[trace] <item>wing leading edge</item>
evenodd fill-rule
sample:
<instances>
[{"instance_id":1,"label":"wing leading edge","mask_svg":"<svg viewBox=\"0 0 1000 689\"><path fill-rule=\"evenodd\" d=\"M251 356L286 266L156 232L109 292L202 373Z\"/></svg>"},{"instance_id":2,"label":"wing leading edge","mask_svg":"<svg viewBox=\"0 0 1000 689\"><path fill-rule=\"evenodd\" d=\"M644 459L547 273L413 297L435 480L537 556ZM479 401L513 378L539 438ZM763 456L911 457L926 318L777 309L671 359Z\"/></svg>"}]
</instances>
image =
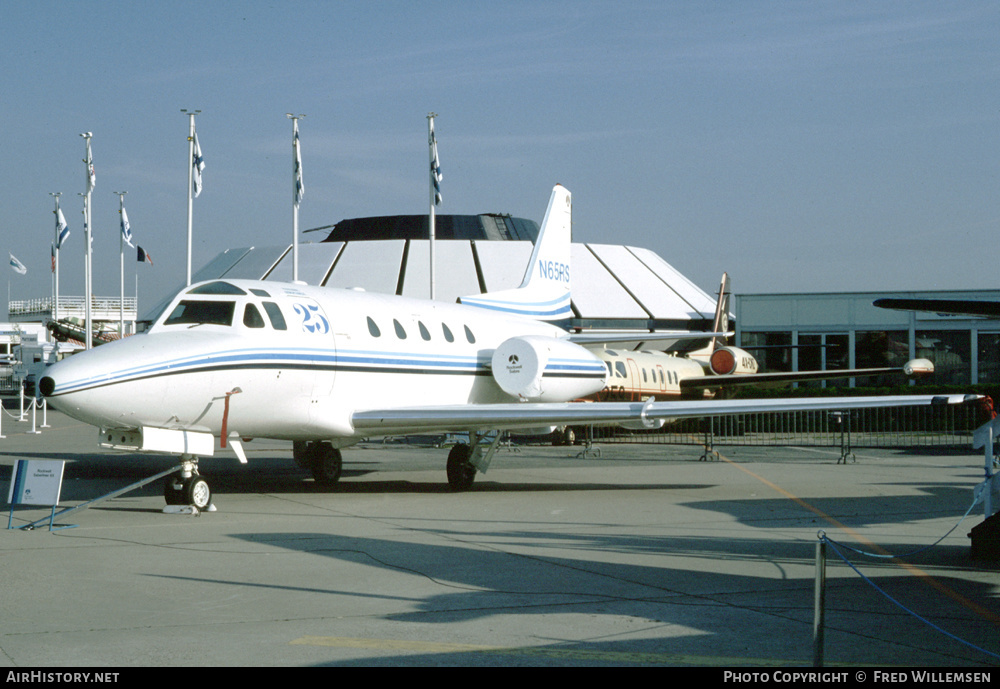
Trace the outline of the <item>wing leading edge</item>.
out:
<instances>
[{"instance_id":1,"label":"wing leading edge","mask_svg":"<svg viewBox=\"0 0 1000 689\"><path fill-rule=\"evenodd\" d=\"M909 396L891 396L750 400L704 400L657 402L653 399L643 402L622 403L618 402L520 403L416 407L357 411L351 416L356 433L376 435L445 431L513 430L546 426L616 423L640 423L652 428L661 425L664 420L764 412L820 410L840 410L887 407L906 407L957 404L982 399L979 395Z\"/></svg>"}]
</instances>

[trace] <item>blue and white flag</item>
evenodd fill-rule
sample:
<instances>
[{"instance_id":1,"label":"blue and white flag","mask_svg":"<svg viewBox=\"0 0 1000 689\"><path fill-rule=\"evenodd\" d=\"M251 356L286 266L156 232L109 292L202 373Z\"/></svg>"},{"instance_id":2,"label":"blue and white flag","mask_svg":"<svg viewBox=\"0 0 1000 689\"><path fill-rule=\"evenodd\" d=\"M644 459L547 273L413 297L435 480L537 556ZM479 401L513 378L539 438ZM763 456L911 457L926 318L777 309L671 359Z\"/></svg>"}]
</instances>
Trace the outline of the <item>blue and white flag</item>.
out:
<instances>
[{"instance_id":1,"label":"blue and white flag","mask_svg":"<svg viewBox=\"0 0 1000 689\"><path fill-rule=\"evenodd\" d=\"M18 259L11 253L9 253L10 261L10 265L13 270L17 273L21 275L26 274L27 270L26 266Z\"/></svg>"},{"instance_id":2,"label":"blue and white flag","mask_svg":"<svg viewBox=\"0 0 1000 689\"><path fill-rule=\"evenodd\" d=\"M434 191L434 205L441 205L442 199L440 184L442 177L438 154L436 137L433 127L433 120L431 120L429 141L431 148L431 158L430 169L431 181Z\"/></svg>"},{"instance_id":3,"label":"blue and white flag","mask_svg":"<svg viewBox=\"0 0 1000 689\"><path fill-rule=\"evenodd\" d=\"M131 247L133 247L132 241L132 236L129 222L125 208L122 206L121 213L121 230L123 241Z\"/></svg>"},{"instance_id":4,"label":"blue and white flag","mask_svg":"<svg viewBox=\"0 0 1000 689\"><path fill-rule=\"evenodd\" d=\"M56 221L57 242L55 247L57 250L61 248L66 239L68 239L70 232L69 228L61 208L56 211L57 216Z\"/></svg>"},{"instance_id":5,"label":"blue and white flag","mask_svg":"<svg viewBox=\"0 0 1000 689\"><path fill-rule=\"evenodd\" d=\"M302 176L302 167L299 132L298 130L297 119L293 119L293 155L294 159L293 164L294 200L295 207L298 208L304 193L304 188Z\"/></svg>"},{"instance_id":6,"label":"blue and white flag","mask_svg":"<svg viewBox=\"0 0 1000 689\"><path fill-rule=\"evenodd\" d=\"M194 138L192 166L193 170L193 195L196 199L200 195L202 188L202 172L205 166L204 158L202 154L197 134L195 132Z\"/></svg>"}]
</instances>

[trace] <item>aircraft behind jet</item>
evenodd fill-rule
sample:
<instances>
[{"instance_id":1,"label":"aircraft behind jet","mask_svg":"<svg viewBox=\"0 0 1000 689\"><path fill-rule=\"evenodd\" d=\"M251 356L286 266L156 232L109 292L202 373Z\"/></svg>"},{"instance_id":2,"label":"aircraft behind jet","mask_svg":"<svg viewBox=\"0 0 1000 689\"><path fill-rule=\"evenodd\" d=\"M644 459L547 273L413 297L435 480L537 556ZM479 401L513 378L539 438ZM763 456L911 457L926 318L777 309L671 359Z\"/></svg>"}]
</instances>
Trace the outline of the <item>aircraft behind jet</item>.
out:
<instances>
[{"instance_id":1,"label":"aircraft behind jet","mask_svg":"<svg viewBox=\"0 0 1000 689\"><path fill-rule=\"evenodd\" d=\"M652 428L671 418L799 409L841 409L957 403L964 398L923 396L771 400L698 400L615 402L575 402L600 391L608 384L608 367L593 350L598 333L574 334L559 326L569 316L571 193L559 184L553 190L534 249L519 289L471 296L455 304L294 283L218 279L186 286L144 333L77 354L50 367L38 385L55 409L100 428L100 443L113 448L180 454L182 471L165 483L167 503L208 507L212 492L198 469L198 457L213 455L216 439L246 461L241 438L268 438L292 441L295 460L311 467L315 480L330 483L340 478L343 450L365 438L424 433L469 432L470 443L454 445L447 458L447 477L453 489L469 489L478 470L485 473L503 431L615 422ZM665 338L665 333L640 333L643 341Z\"/></svg>"}]
</instances>

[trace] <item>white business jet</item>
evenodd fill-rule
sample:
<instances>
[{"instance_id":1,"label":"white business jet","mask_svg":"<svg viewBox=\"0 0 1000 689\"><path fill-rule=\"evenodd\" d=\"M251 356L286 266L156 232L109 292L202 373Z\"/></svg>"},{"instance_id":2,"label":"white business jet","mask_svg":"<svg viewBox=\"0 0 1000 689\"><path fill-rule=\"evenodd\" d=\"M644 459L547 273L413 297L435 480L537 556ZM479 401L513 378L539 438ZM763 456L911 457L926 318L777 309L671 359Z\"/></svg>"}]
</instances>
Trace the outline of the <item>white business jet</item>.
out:
<instances>
[{"instance_id":1,"label":"white business jet","mask_svg":"<svg viewBox=\"0 0 1000 689\"><path fill-rule=\"evenodd\" d=\"M570 317L570 270L571 194L556 185L520 288L465 298L454 304L293 283L217 279L182 289L147 332L75 355L50 367L38 385L55 409L100 428L100 444L123 449L180 454L182 471L165 483L167 503L209 507L212 491L198 472L198 458L214 454L216 437L246 462L241 437L292 440L295 460L310 466L317 481L334 482L341 476L341 450L365 438L433 432L469 432L470 444L457 444L447 457L447 480L456 490L470 487L477 471L486 472L502 431L596 423L619 423L655 428L666 419L762 411L922 405L962 401L963 397L934 398L930 396L719 401L573 402L604 388L608 371L601 359L576 340L592 345L601 336L572 334L554 324ZM601 340L636 340L635 333ZM643 333L644 341L665 334Z\"/></svg>"}]
</instances>

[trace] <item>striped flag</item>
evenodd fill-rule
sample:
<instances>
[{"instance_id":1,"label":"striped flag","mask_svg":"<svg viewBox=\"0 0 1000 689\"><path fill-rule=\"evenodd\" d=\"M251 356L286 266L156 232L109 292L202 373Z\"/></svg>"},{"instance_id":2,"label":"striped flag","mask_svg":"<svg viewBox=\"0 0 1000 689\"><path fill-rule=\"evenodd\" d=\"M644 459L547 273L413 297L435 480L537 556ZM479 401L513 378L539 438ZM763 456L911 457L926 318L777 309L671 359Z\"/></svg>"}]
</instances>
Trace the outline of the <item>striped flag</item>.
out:
<instances>
[{"instance_id":1,"label":"striped flag","mask_svg":"<svg viewBox=\"0 0 1000 689\"><path fill-rule=\"evenodd\" d=\"M196 199L200 195L202 188L202 172L205 166L204 158L202 154L197 134L196 132L194 135L194 141L192 165L193 169L193 195Z\"/></svg>"},{"instance_id":2,"label":"striped flag","mask_svg":"<svg viewBox=\"0 0 1000 689\"><path fill-rule=\"evenodd\" d=\"M143 250L142 246L137 246L137 262L147 262L151 265L153 265L153 262L149 254Z\"/></svg>"},{"instance_id":3,"label":"striped flag","mask_svg":"<svg viewBox=\"0 0 1000 689\"><path fill-rule=\"evenodd\" d=\"M431 120L429 141L431 148L431 158L430 169L431 181L434 191L434 205L441 205L442 199L440 184L442 176L438 153L436 137L433 127L433 120Z\"/></svg>"},{"instance_id":4,"label":"striped flag","mask_svg":"<svg viewBox=\"0 0 1000 689\"><path fill-rule=\"evenodd\" d=\"M298 208L304 193L304 188L302 176L302 167L299 132L298 130L297 119L293 119L293 151L294 157L293 174L295 194L294 201L295 207Z\"/></svg>"},{"instance_id":5,"label":"striped flag","mask_svg":"<svg viewBox=\"0 0 1000 689\"><path fill-rule=\"evenodd\" d=\"M27 270L26 266L18 259L11 253L9 253L10 263L11 268L17 273L21 275L26 274Z\"/></svg>"},{"instance_id":6,"label":"striped flag","mask_svg":"<svg viewBox=\"0 0 1000 689\"><path fill-rule=\"evenodd\" d=\"M56 212L57 217L56 220L57 242L55 246L56 249L60 249L70 233L66 220L60 207Z\"/></svg>"}]
</instances>

